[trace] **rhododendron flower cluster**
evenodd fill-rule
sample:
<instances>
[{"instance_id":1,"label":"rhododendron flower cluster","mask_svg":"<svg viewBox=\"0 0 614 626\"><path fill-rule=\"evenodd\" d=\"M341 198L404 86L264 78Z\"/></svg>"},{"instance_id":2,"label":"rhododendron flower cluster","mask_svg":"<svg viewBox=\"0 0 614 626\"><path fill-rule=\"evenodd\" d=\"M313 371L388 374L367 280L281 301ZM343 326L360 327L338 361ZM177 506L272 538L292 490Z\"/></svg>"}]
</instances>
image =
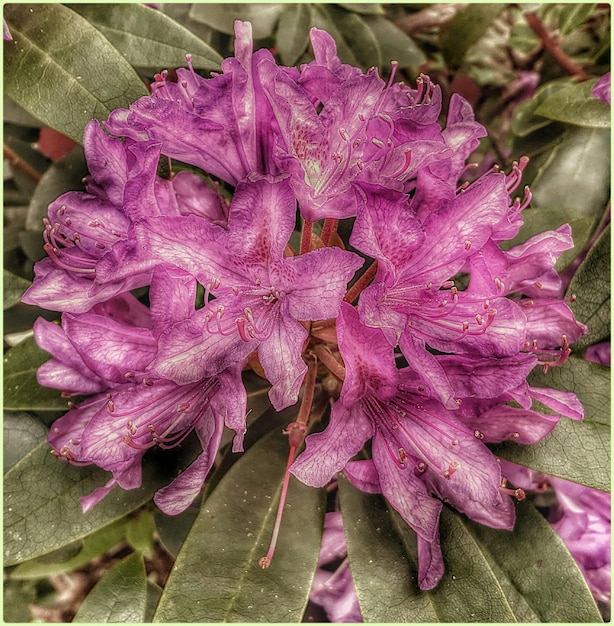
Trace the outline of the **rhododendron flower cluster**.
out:
<instances>
[{"instance_id":1,"label":"rhododendron flower cluster","mask_svg":"<svg viewBox=\"0 0 614 626\"><path fill-rule=\"evenodd\" d=\"M85 398L53 425L48 441L58 457L75 464L95 464L112 473L109 482L82 500L87 511L114 488L133 489L141 484L141 461L149 447L174 448L194 431L203 450L190 466L154 496L159 509L171 515L183 512L198 495L216 457L225 426L234 432L233 451L242 452L247 410L242 372L249 367L270 382L269 398L276 411L297 405L297 420L288 427L292 452L290 472L305 484L321 488L342 471L359 490L382 494L417 534L420 588L435 588L445 571L437 526L444 501L480 524L512 530L522 489L510 485L488 443L508 440L531 445L551 432L561 416L581 420L584 411L573 393L530 386L526 380L531 369L557 366L567 358L572 343L587 331L560 296L561 282L553 264L573 244L569 225L536 235L523 244L502 249L498 244L516 237L531 193L520 184L526 159L520 157L507 172L494 168L470 181L467 160L486 133L463 98L453 94L441 125L442 90L422 74L411 87L395 80L395 64L388 80L340 62L331 35L314 28L310 34L315 60L298 68L280 67L267 49L253 52L250 24L237 22L235 57L224 60L221 73L204 79L190 67L157 75L149 96L86 126L84 146L90 173L83 192L67 192L50 205L44 235L47 257L36 265L36 278L23 301L63 313L60 326L40 319L34 330L39 345L53 356L38 372L39 383ZM324 427L309 424L309 400L318 385L330 393L331 417ZM182 170L165 177L159 164L180 161ZM534 400L553 411L546 414L534 408Z\"/></svg>"}]
</instances>

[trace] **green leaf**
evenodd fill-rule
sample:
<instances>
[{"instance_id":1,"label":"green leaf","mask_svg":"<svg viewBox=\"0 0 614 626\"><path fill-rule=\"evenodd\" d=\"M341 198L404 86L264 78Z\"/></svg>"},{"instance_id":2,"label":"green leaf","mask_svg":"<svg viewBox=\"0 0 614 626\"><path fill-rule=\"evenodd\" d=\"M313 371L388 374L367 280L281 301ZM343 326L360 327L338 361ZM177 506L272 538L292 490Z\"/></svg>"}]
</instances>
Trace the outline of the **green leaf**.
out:
<instances>
[{"instance_id":1,"label":"green leaf","mask_svg":"<svg viewBox=\"0 0 614 626\"><path fill-rule=\"evenodd\" d=\"M104 574L83 602L74 619L73 623L140 623L144 621L147 597L147 581L145 568L142 555L138 553L133 553L116 564Z\"/></svg>"},{"instance_id":2,"label":"green leaf","mask_svg":"<svg viewBox=\"0 0 614 626\"><path fill-rule=\"evenodd\" d=\"M67 400L61 396L60 391L40 386L35 378L39 366L50 358L49 354L38 347L33 336L27 338L6 352L4 356L4 409L11 410L51 411L63 410L67 409Z\"/></svg>"},{"instance_id":3,"label":"green leaf","mask_svg":"<svg viewBox=\"0 0 614 626\"><path fill-rule=\"evenodd\" d=\"M343 9L326 4L312 4L313 14L313 25L316 27L326 31L332 36L336 43L338 56L342 62L350 65L359 66L360 64L354 52L344 39L344 33L337 25L337 18Z\"/></svg>"},{"instance_id":4,"label":"green leaf","mask_svg":"<svg viewBox=\"0 0 614 626\"><path fill-rule=\"evenodd\" d=\"M234 464L202 506L201 511L183 545L160 601L154 622L300 622L306 605L318 558L325 505L325 491L307 487L291 477L277 548L271 566L263 571L257 561L266 553L272 530L289 449L287 438L277 429L253 446Z\"/></svg>"},{"instance_id":5,"label":"green leaf","mask_svg":"<svg viewBox=\"0 0 614 626\"><path fill-rule=\"evenodd\" d=\"M78 554L67 560L55 562L32 560L18 565L11 573L11 578L23 580L28 579L35 579L67 573L84 566L94 558L109 550L123 539L126 533L126 520L123 518L84 538L82 547Z\"/></svg>"},{"instance_id":6,"label":"green leaf","mask_svg":"<svg viewBox=\"0 0 614 626\"><path fill-rule=\"evenodd\" d=\"M556 265L562 269L571 263L590 240L602 218L609 198L610 164L610 133L602 129L589 129L577 127L569 127L561 138L543 158L537 159L537 166L530 163L524 180L529 184L533 194L532 207L522 212L526 223L513 243L517 244L531 236L549 228L555 228L564 223L571 224L575 247L563 253Z\"/></svg>"},{"instance_id":7,"label":"green leaf","mask_svg":"<svg viewBox=\"0 0 614 626\"><path fill-rule=\"evenodd\" d=\"M465 55L472 45L478 42L486 32L492 22L504 8L503 4L493 3L487 4L470 4L458 11L450 21L441 38L441 50L448 65L453 69L459 67L462 63Z\"/></svg>"},{"instance_id":8,"label":"green leaf","mask_svg":"<svg viewBox=\"0 0 614 626\"><path fill-rule=\"evenodd\" d=\"M350 11L364 15L384 15L385 12L382 4L358 3L341 3L340 6L342 6L345 10Z\"/></svg>"},{"instance_id":9,"label":"green leaf","mask_svg":"<svg viewBox=\"0 0 614 626\"><path fill-rule=\"evenodd\" d=\"M511 533L490 528L471 522L465 522L469 532L473 535L496 575L519 622L539 621L546 623L596 623L602 620L593 598L575 561L556 532L530 502L525 501L517 505L517 517L514 529Z\"/></svg>"},{"instance_id":10,"label":"green leaf","mask_svg":"<svg viewBox=\"0 0 614 626\"><path fill-rule=\"evenodd\" d=\"M571 3L560 5L559 12L559 29L563 35L569 34L584 23L593 11L596 5L593 3Z\"/></svg>"},{"instance_id":11,"label":"green leaf","mask_svg":"<svg viewBox=\"0 0 614 626\"><path fill-rule=\"evenodd\" d=\"M277 22L282 13L287 7L282 4L271 4L267 3L245 4L240 3L226 4L196 4L191 5L189 17L227 34L234 35L234 23L236 19L251 22L253 35L254 40L270 37L274 33Z\"/></svg>"},{"instance_id":12,"label":"green leaf","mask_svg":"<svg viewBox=\"0 0 614 626\"><path fill-rule=\"evenodd\" d=\"M86 19L102 33L124 56L128 62L137 67L160 69L170 67L186 66L186 53L192 54L192 63L194 67L210 70L219 70L222 58L216 51L188 30L163 13L141 4L106 4L102 5L72 4L68 6Z\"/></svg>"},{"instance_id":13,"label":"green leaf","mask_svg":"<svg viewBox=\"0 0 614 626\"><path fill-rule=\"evenodd\" d=\"M79 191L84 190L83 179L88 173L88 169L82 147L76 147L60 160L49 167L38 184L31 199L26 220L26 228L37 233L40 240L39 248L42 249L43 239L42 240L43 221L48 215L48 206L63 193L74 190Z\"/></svg>"},{"instance_id":14,"label":"green leaf","mask_svg":"<svg viewBox=\"0 0 614 626\"><path fill-rule=\"evenodd\" d=\"M4 289L3 294L3 308L6 310L19 303L23 294L31 284L30 281L10 272L3 268Z\"/></svg>"},{"instance_id":15,"label":"green leaf","mask_svg":"<svg viewBox=\"0 0 614 626\"><path fill-rule=\"evenodd\" d=\"M75 12L60 4L11 4L5 6L4 15L14 40L4 43L4 92L36 118L76 141L81 142L84 127L91 118L105 119L113 109L127 106L139 97L147 94L146 88L132 67L101 33Z\"/></svg>"},{"instance_id":16,"label":"green leaf","mask_svg":"<svg viewBox=\"0 0 614 626\"><path fill-rule=\"evenodd\" d=\"M594 128L610 128L611 122L611 110L609 105L596 98L591 91L598 79L580 82L569 82L563 87L542 101L535 110L535 114L550 119L583 127Z\"/></svg>"},{"instance_id":17,"label":"green leaf","mask_svg":"<svg viewBox=\"0 0 614 626\"><path fill-rule=\"evenodd\" d=\"M48 430L42 422L37 418L27 413L15 413L5 412L3 420L3 464L5 472L18 462L22 458L38 445L46 440Z\"/></svg>"},{"instance_id":18,"label":"green leaf","mask_svg":"<svg viewBox=\"0 0 614 626\"><path fill-rule=\"evenodd\" d=\"M382 57L379 42L367 22L361 15L348 11L336 5L322 5L321 7L329 19L335 26L337 33L329 32L335 39L340 57L344 60L345 45L352 52L352 56L358 61L354 64L361 66L364 70L370 67L382 67ZM342 39L344 46L339 45Z\"/></svg>"},{"instance_id":19,"label":"green leaf","mask_svg":"<svg viewBox=\"0 0 614 626\"><path fill-rule=\"evenodd\" d=\"M528 501L518 505L517 523L513 532L491 529L475 524L445 505L442 512L439 533L446 571L439 585L430 592L420 591L417 584L417 547L414 533L382 497L361 493L340 475L339 490L350 565L363 618L367 622L417 623L422 622L560 622L600 621L593 599L574 561L554 531ZM558 587L569 588L567 595L559 594ZM571 593L575 602L568 602Z\"/></svg>"},{"instance_id":20,"label":"green leaf","mask_svg":"<svg viewBox=\"0 0 614 626\"><path fill-rule=\"evenodd\" d=\"M577 351L587 346L607 339L610 335L611 306L610 301L610 282L611 260L610 256L611 230L609 224L588 252L585 258L575 273L567 289L567 296L576 295L576 302L571 306L577 318L588 326L589 334L581 338L572 345L573 350Z\"/></svg>"},{"instance_id":21,"label":"green leaf","mask_svg":"<svg viewBox=\"0 0 614 626\"><path fill-rule=\"evenodd\" d=\"M309 45L309 33L312 19L310 6L307 4L290 4L281 15L279 21L279 25L276 34L276 43L282 63L288 66L293 66L298 61Z\"/></svg>"},{"instance_id":22,"label":"green leaf","mask_svg":"<svg viewBox=\"0 0 614 626\"><path fill-rule=\"evenodd\" d=\"M585 417L581 422L562 417L552 433L538 443L528 446L519 445L509 442L490 446L498 456L536 470L605 491L610 491L610 373L608 367L573 357L562 365L550 368L546 374L539 370L532 371L528 383L536 387L548 387L575 392L585 408Z\"/></svg>"},{"instance_id":23,"label":"green leaf","mask_svg":"<svg viewBox=\"0 0 614 626\"><path fill-rule=\"evenodd\" d=\"M126 539L134 549L142 553L145 558L149 559L153 559L155 524L153 514L147 510L142 510L138 516L129 518L126 522Z\"/></svg>"},{"instance_id":24,"label":"green leaf","mask_svg":"<svg viewBox=\"0 0 614 626\"><path fill-rule=\"evenodd\" d=\"M4 487L4 543L5 565L13 565L49 553L84 537L124 516L147 502L158 487L168 481L168 475L162 476L157 474L155 463L145 463L142 488L126 491L117 487L87 514L82 513L79 499L108 482L110 474L96 467L77 467L66 464L51 454L48 444L42 443L26 456L5 474Z\"/></svg>"},{"instance_id":25,"label":"green leaf","mask_svg":"<svg viewBox=\"0 0 614 626\"><path fill-rule=\"evenodd\" d=\"M552 123L552 120L536 114L536 110L545 100L565 87L566 80L560 79L550 81L540 86L532 97L522 102L515 107L512 122L512 132L519 137L525 137L534 132Z\"/></svg>"},{"instance_id":26,"label":"green leaf","mask_svg":"<svg viewBox=\"0 0 614 626\"><path fill-rule=\"evenodd\" d=\"M447 510L442 514L440 536L447 571L438 587L429 593L419 590L417 581L418 559L415 533L386 503L382 497L362 493L351 486L347 480L340 476L339 488L350 566L364 622L394 622L398 623L435 622L509 622L515 620L506 598L485 559L467 533L457 516Z\"/></svg>"},{"instance_id":27,"label":"green leaf","mask_svg":"<svg viewBox=\"0 0 614 626\"><path fill-rule=\"evenodd\" d=\"M363 19L372 32L380 47L381 51L381 61L384 67L392 61L396 61L400 68L417 67L426 61L426 57L422 51L412 39L395 25L392 21L380 15L365 15Z\"/></svg>"}]
</instances>

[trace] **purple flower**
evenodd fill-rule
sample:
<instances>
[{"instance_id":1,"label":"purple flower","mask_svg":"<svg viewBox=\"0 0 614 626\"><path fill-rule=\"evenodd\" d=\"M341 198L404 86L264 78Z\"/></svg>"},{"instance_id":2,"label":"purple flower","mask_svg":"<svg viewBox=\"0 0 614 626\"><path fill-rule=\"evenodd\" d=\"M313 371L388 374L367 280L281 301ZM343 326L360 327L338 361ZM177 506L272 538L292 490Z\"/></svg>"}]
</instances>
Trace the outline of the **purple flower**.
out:
<instances>
[{"instance_id":1,"label":"purple flower","mask_svg":"<svg viewBox=\"0 0 614 626\"><path fill-rule=\"evenodd\" d=\"M232 428L237 432L232 450L240 451L245 430L246 394L241 381L242 362L214 375L183 386L164 379L147 369L156 353L156 335L161 326L183 318L185 311L180 298L174 299L181 284L193 301L196 287L193 279L178 271L158 268L155 272L150 295L151 311L127 294L94 307L91 312L79 315L64 314L61 328L40 318L35 325L35 335L40 346L52 353L53 358L40 368L38 378L41 384L61 389L67 395L96 393L92 397L75 406L53 424L48 440L57 456L77 465L94 464L114 474L108 483L81 500L86 512L103 498L116 485L128 490L141 485L141 459L150 447L172 448L182 442L193 430L197 433L203 451L194 462L167 486L159 490L154 499L159 508L170 515L184 510L198 494L216 456L224 425ZM173 289L165 289L170 277L174 280Z\"/></svg>"},{"instance_id":2,"label":"purple flower","mask_svg":"<svg viewBox=\"0 0 614 626\"><path fill-rule=\"evenodd\" d=\"M515 513L511 499L501 490L501 471L497 460L481 441L484 435L469 428L451 411L422 393L420 383L411 369L397 371L392 349L380 329L363 327L354 308L344 303L339 314L337 327L340 351L345 364L346 374L340 398L333 406L330 422L325 431L308 436L305 450L292 465L291 472L303 482L312 486L323 486L342 468L353 484L365 491L382 493L418 536L419 584L421 589L430 589L438 584L444 569L438 537L438 524L442 503L430 493L446 500L473 519L494 527L512 529ZM348 462L372 437L372 460Z\"/></svg>"},{"instance_id":3,"label":"purple flower","mask_svg":"<svg viewBox=\"0 0 614 626\"><path fill-rule=\"evenodd\" d=\"M547 479L554 488L558 504L550 510L549 520L574 557L585 577L596 600L609 603L611 598L611 494L553 477Z\"/></svg>"},{"instance_id":4,"label":"purple flower","mask_svg":"<svg viewBox=\"0 0 614 626\"><path fill-rule=\"evenodd\" d=\"M592 94L597 98L602 101L608 104L611 104L611 74L612 73L608 72L600 78L595 85L592 90Z\"/></svg>"},{"instance_id":5,"label":"purple flower","mask_svg":"<svg viewBox=\"0 0 614 626\"><path fill-rule=\"evenodd\" d=\"M363 324L382 328L392 346L398 343L412 367L422 373L424 384L433 389L448 408L455 408L452 389L437 361L425 347L475 357L501 357L515 355L524 347L526 318L518 305L500 295L494 281L488 290L460 291L449 279L462 270L472 255L484 247L499 224L508 215L509 199L505 175L492 173L483 177L435 211L428 213L422 221L418 220L406 195L379 186L363 187L363 198L350 240L353 246L379 261L374 282L361 294L358 308Z\"/></svg>"},{"instance_id":6,"label":"purple flower","mask_svg":"<svg viewBox=\"0 0 614 626\"><path fill-rule=\"evenodd\" d=\"M263 49L253 53L251 23L235 21L235 57L226 59L222 63L223 73L210 79L203 78L190 69L177 68L177 82L167 81L167 71L156 76L156 82L152 84L152 95L137 100L128 110L118 109L111 114L105 125L111 133L138 141L150 139L160 143L162 152L168 156L196 166L234 186L251 173L272 174L278 173L272 162L271 144L275 127L268 102L262 93L257 78L257 65L272 58L269 50Z\"/></svg>"},{"instance_id":7,"label":"purple flower","mask_svg":"<svg viewBox=\"0 0 614 626\"><path fill-rule=\"evenodd\" d=\"M85 180L86 192L67 192L50 204L43 234L48 257L35 264L35 280L22 299L26 303L60 311L83 313L96 304L129 290L149 284L154 263L148 259L139 264L124 268L123 276L112 282L99 275L100 266L106 262L115 263L120 249L126 246L132 221L145 216L186 214L193 212L221 220L218 195L211 191L208 195L203 189L201 179L190 173L181 174L177 194L172 182L156 176L160 147L152 142L125 144L103 132L96 120L85 126L84 145L90 174ZM185 203L186 190L199 193L198 199Z\"/></svg>"},{"instance_id":8,"label":"purple flower","mask_svg":"<svg viewBox=\"0 0 614 626\"><path fill-rule=\"evenodd\" d=\"M540 494L553 489L556 499L554 503L548 500L547 518L561 538L579 566L595 599L600 602L609 603L611 599L611 495L605 492L538 472L507 461L502 461L502 465L511 482L529 492Z\"/></svg>"},{"instance_id":9,"label":"purple flower","mask_svg":"<svg viewBox=\"0 0 614 626\"><path fill-rule=\"evenodd\" d=\"M287 246L295 224L296 201L287 180L272 181L261 178L240 183L235 192L226 229L194 216L142 220L135 225L136 242L144 255L175 265L192 274L214 297L191 316L169 328L160 337L157 357L152 367L159 375L181 384L188 383L214 375L258 349L259 359L272 386L270 394L273 404L278 410L296 402L306 368L302 355L303 345L309 334L301 322L336 317L348 282L363 262L357 255L335 248L318 249L300 256L292 256Z\"/></svg>"},{"instance_id":10,"label":"purple flower","mask_svg":"<svg viewBox=\"0 0 614 626\"><path fill-rule=\"evenodd\" d=\"M464 165L465 157L477 146L477 137L484 136L484 129L474 121L470 107L458 96L452 100L448 129L442 131L437 121L441 108L441 91L422 75L415 91L400 83L393 84L394 70L388 82L383 81L374 68L365 74L341 63L337 57L334 40L325 32L312 28L311 37L316 59L302 68L298 78L268 60L259 65L260 79L279 125L280 139L276 147L275 159L281 170L291 174L291 182L304 218L313 222L327 217L340 218L356 215L356 203L353 182L377 180L392 188L403 190L408 180L415 179L421 169L431 166L448 180Z\"/></svg>"},{"instance_id":11,"label":"purple flower","mask_svg":"<svg viewBox=\"0 0 614 626\"><path fill-rule=\"evenodd\" d=\"M357 623L363 621L354 586L347 556L347 550L344 533L341 512L327 512L325 518L321 549L316 572L310 593L310 600L323 608L330 622L337 623ZM342 562L331 571L332 567L340 561Z\"/></svg>"},{"instance_id":12,"label":"purple flower","mask_svg":"<svg viewBox=\"0 0 614 626\"><path fill-rule=\"evenodd\" d=\"M6 41L12 41L13 39L10 30L6 21L7 20L3 20L3 40Z\"/></svg>"},{"instance_id":13,"label":"purple flower","mask_svg":"<svg viewBox=\"0 0 614 626\"><path fill-rule=\"evenodd\" d=\"M598 363L603 365L610 366L610 352L611 350L610 341L606 341L587 347L585 358L590 361Z\"/></svg>"}]
</instances>

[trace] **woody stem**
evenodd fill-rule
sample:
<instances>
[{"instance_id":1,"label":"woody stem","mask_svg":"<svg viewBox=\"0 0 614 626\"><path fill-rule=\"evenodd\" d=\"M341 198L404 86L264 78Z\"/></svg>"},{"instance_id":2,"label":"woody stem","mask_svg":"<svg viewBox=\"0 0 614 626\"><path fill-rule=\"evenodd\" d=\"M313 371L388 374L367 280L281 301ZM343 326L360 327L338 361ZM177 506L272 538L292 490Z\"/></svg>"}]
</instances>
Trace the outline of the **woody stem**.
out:
<instances>
[{"instance_id":1,"label":"woody stem","mask_svg":"<svg viewBox=\"0 0 614 626\"><path fill-rule=\"evenodd\" d=\"M311 237L313 229L313 222L303 220L303 225L301 235L300 250L300 254L305 254L311 250Z\"/></svg>"},{"instance_id":2,"label":"woody stem","mask_svg":"<svg viewBox=\"0 0 614 626\"><path fill-rule=\"evenodd\" d=\"M349 289L343 299L347 302L351 304L368 285L374 277L377 271L377 261L374 261L371 265Z\"/></svg>"}]
</instances>

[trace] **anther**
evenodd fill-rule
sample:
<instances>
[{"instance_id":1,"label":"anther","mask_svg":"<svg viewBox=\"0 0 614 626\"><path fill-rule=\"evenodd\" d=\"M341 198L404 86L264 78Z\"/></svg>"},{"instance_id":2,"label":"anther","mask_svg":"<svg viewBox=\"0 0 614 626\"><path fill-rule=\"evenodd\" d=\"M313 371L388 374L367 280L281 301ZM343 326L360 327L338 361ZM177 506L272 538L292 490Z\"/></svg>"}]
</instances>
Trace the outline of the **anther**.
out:
<instances>
[{"instance_id":1,"label":"anther","mask_svg":"<svg viewBox=\"0 0 614 626\"><path fill-rule=\"evenodd\" d=\"M483 432L482 434L478 429L474 430L474 437L477 439L482 440L484 437Z\"/></svg>"}]
</instances>

